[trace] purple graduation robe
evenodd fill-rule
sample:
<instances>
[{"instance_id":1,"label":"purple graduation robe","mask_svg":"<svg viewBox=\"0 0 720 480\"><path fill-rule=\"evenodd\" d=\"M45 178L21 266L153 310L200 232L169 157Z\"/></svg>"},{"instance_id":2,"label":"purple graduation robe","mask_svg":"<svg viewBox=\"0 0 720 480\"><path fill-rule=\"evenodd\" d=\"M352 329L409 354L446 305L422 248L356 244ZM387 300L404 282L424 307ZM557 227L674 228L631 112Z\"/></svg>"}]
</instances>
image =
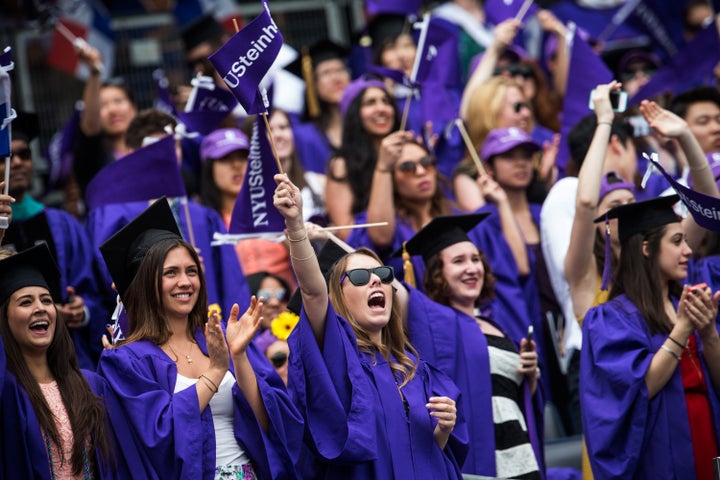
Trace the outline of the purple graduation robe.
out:
<instances>
[{"instance_id":1,"label":"purple graduation robe","mask_svg":"<svg viewBox=\"0 0 720 480\"><path fill-rule=\"evenodd\" d=\"M51 479L45 438L28 396L13 374L7 371L4 347L0 340L0 426L0 479ZM125 429L121 428L117 429L111 428L108 421L106 429L111 449L114 453L114 469L96 456L97 467L96 476L101 479L118 479L137 478L129 467L137 457L137 453ZM114 407L112 396L108 395L106 382L93 372L84 370L82 372L94 393L103 398L109 412Z\"/></svg>"},{"instance_id":2,"label":"purple graduation robe","mask_svg":"<svg viewBox=\"0 0 720 480\"><path fill-rule=\"evenodd\" d=\"M208 294L208 303L220 305L224 317L234 303L238 303L241 313L249 306L250 293L233 245L211 246L212 239L214 232L226 232L225 225L216 211L188 200L188 204L196 248L200 249ZM100 245L145 210L149 206L147 201L139 201L108 205L91 210L88 215L86 223L93 251L95 265L107 304L114 308L115 304L116 294L111 288L112 280L99 250ZM180 207L176 215L182 235L189 243L188 227L184 209Z\"/></svg>"},{"instance_id":3,"label":"purple graduation robe","mask_svg":"<svg viewBox=\"0 0 720 480\"><path fill-rule=\"evenodd\" d=\"M410 339L422 359L435 366L453 380L460 390L467 424L470 448L463 469L463 473L496 477L494 425L492 413L492 388L487 341L476 320L452 308L433 301L420 291L407 286L409 291L408 328ZM524 382L523 389L524 403L520 407L524 414L530 440L542 475L544 476L543 459L542 405L541 390L537 390L535 395L531 395L528 384ZM503 331L496 323L492 322L498 328Z\"/></svg>"},{"instance_id":4,"label":"purple graduation robe","mask_svg":"<svg viewBox=\"0 0 720 480\"><path fill-rule=\"evenodd\" d=\"M406 415L393 373L382 356L363 353L358 350L354 333L347 321L337 315L329 304L323 349L319 348L303 308L300 321L289 338L291 354L288 386L306 422L306 441L316 457L317 479L461 479L460 468L467 452L467 436L459 390L449 378L422 360L415 360L418 366L415 377L402 389L410 412ZM445 449L441 450L435 441L433 431L436 424L426 408L427 399L434 395L448 396L457 402L458 414L456 425Z\"/></svg>"},{"instance_id":5,"label":"purple graduation robe","mask_svg":"<svg viewBox=\"0 0 720 480\"><path fill-rule=\"evenodd\" d=\"M111 423L116 424L127 424L140 453L136 468L147 476L134 478L214 480L216 447L212 413L209 406L200 413L196 388L191 387L173 394L177 378L177 366L157 345L147 341L138 341L109 350L105 350L99 362L98 373L105 378L118 401L120 408L110 413ZM295 466L299 458L303 432L302 418L291 401L282 381L262 354L252 343L246 350L256 375L261 396L269 417L269 431L265 433L257 421L252 409L237 384L232 385L235 438L251 459L258 479L296 478ZM195 337L202 351L207 354L205 339L201 332L197 332ZM234 374L231 361L230 372Z\"/></svg>"},{"instance_id":6,"label":"purple graduation robe","mask_svg":"<svg viewBox=\"0 0 720 480\"><path fill-rule=\"evenodd\" d=\"M609 478L638 478L695 479L694 459L681 373L677 367L670 380L654 398L649 399L645 377L653 357L667 338L666 334L651 334L646 322L636 307L624 294L588 311L583 322L583 341L580 366L580 394L583 431L594 476L598 480ZM719 390L711 384L703 356L699 355L706 381L716 437L720 432L720 403L718 399Z\"/></svg>"},{"instance_id":7,"label":"purple graduation robe","mask_svg":"<svg viewBox=\"0 0 720 480\"><path fill-rule=\"evenodd\" d=\"M332 155L334 150L325 134L319 130L316 124L312 122L301 122L295 118L292 122L292 127L296 149L301 163L306 171L326 174L327 166L328 162Z\"/></svg>"},{"instance_id":8,"label":"purple graduation robe","mask_svg":"<svg viewBox=\"0 0 720 480\"><path fill-rule=\"evenodd\" d=\"M73 340L80 367L94 371L102 349L101 339L110 315L103 303L92 267L92 257L90 243L83 226L66 211L45 207L40 214L25 221L13 219L8 232L8 237L17 234L21 243L13 246L18 251L32 247L39 240L49 240L42 235L43 227L30 226L30 222L41 221L41 214L45 218L51 239L49 241L61 274L61 290L64 298L66 294L66 286L73 286L77 295L82 297L90 317L88 324L81 327L68 329ZM6 236L6 246L10 246ZM36 238L37 234L44 238Z\"/></svg>"}]
</instances>

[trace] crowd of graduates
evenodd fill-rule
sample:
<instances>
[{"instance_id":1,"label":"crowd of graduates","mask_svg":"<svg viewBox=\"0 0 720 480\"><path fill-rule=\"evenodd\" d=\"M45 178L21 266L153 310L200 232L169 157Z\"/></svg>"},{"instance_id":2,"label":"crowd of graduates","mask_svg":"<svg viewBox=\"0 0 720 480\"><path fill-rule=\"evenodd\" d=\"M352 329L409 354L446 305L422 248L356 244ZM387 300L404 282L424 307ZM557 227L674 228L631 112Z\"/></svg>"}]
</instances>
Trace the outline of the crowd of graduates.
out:
<instances>
[{"instance_id":1,"label":"crowd of graduates","mask_svg":"<svg viewBox=\"0 0 720 480\"><path fill-rule=\"evenodd\" d=\"M64 208L54 208L33 197L35 142L43 119L22 110L12 122L10 163L0 164L0 214L9 224L0 234L0 479L41 478L255 479L326 478L650 478L711 479L720 440L720 339L717 324L720 285L716 206L720 175L720 22L707 2L686 0L682 45L674 55L663 55L658 46L628 42L612 54L606 33L594 38L595 26L519 1L513 14L498 17L496 3L458 0L438 4L425 16L401 2L368 3L368 24L350 47L325 38L279 57L291 59L270 73L267 115L247 115L208 58L230 38L209 15L182 29L189 71L187 85L159 86L154 107L137 105L127 85L104 81L106 63L94 45L76 41L75 54L88 71L76 128L66 140L73 167L66 180ZM271 234L236 230L240 208L280 219L282 231ZM545 447L550 438L582 446L582 457L561 461ZM711 62L680 64L680 58L704 47ZM258 161L277 165L271 185L262 180Z\"/></svg>"}]
</instances>

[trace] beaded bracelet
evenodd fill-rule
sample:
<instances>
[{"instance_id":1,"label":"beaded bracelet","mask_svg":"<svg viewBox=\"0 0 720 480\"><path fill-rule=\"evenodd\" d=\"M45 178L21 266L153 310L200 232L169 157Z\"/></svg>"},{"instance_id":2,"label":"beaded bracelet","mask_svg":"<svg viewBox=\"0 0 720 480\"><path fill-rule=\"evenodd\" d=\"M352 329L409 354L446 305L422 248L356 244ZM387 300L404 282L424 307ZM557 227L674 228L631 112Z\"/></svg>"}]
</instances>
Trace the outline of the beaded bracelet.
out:
<instances>
[{"instance_id":1,"label":"beaded bracelet","mask_svg":"<svg viewBox=\"0 0 720 480\"><path fill-rule=\"evenodd\" d=\"M681 357L675 352L663 344L662 346L661 344L661 349L667 352L673 356L677 361L681 361Z\"/></svg>"}]
</instances>

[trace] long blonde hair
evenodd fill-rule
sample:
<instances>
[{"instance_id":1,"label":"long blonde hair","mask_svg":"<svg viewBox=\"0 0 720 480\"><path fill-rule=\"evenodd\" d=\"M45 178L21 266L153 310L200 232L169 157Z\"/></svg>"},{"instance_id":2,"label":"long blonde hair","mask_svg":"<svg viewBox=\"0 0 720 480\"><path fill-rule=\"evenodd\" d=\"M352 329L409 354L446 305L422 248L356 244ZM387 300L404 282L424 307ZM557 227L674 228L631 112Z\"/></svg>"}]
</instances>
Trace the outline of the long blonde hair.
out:
<instances>
[{"instance_id":1,"label":"long blonde hair","mask_svg":"<svg viewBox=\"0 0 720 480\"><path fill-rule=\"evenodd\" d=\"M362 247L354 252L344 256L331 269L329 280L329 296L332 304L337 313L349 322L354 331L359 349L371 355L377 350L388 362L391 369L402 377L401 387L408 383L415 375L417 366L407 353L408 352L417 357L417 353L410 343L404 331L399 301L393 289L390 319L387 325L381 331L381 343L377 344L372 341L366 331L360 326L352 313L348 308L340 281L341 277L347 268L348 260L354 255L364 255L375 259L378 263L383 264L380 259L372 250Z\"/></svg>"}]
</instances>

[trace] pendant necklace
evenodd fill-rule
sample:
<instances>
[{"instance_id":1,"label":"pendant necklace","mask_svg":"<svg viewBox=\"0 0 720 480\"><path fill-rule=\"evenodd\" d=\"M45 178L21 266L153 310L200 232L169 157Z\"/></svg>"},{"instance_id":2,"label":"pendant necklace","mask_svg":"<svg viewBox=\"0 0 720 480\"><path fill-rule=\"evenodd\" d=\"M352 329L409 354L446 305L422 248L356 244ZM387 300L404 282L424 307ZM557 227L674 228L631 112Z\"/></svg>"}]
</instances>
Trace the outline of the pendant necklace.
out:
<instances>
[{"instance_id":1,"label":"pendant necklace","mask_svg":"<svg viewBox=\"0 0 720 480\"><path fill-rule=\"evenodd\" d=\"M175 351L170 343L168 341L167 345L175 356L174 362L176 363L179 361L179 357L177 353ZM193 361L189 354L190 352L189 350L188 353L184 354L184 356L188 364L191 365L193 364ZM191 350L192 348L192 343L191 345Z\"/></svg>"}]
</instances>

